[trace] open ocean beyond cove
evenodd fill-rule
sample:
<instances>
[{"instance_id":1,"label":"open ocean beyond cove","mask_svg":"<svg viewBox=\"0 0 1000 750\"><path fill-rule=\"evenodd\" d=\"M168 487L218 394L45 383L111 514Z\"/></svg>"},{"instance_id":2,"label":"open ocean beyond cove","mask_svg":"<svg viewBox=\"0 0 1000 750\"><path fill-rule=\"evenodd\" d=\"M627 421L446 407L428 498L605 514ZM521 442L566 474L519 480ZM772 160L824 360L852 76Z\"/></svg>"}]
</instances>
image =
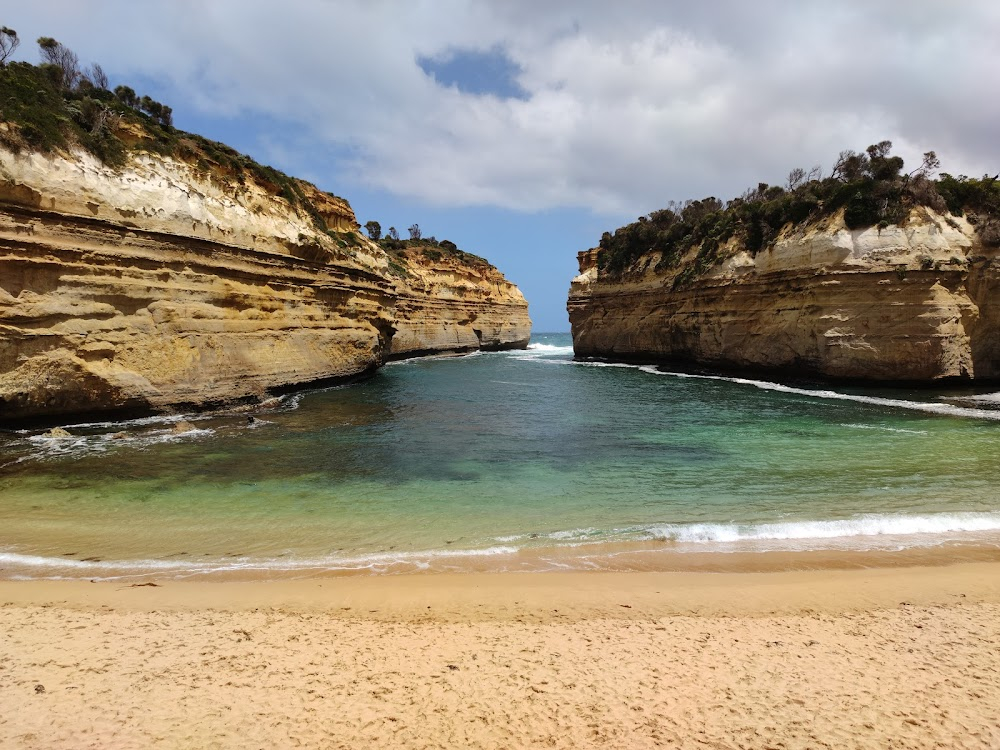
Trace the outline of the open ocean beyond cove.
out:
<instances>
[{"instance_id":1,"label":"open ocean beyond cove","mask_svg":"<svg viewBox=\"0 0 1000 750\"><path fill-rule=\"evenodd\" d=\"M185 416L198 430L173 435L174 417L70 427L74 438L51 438L38 431L0 433L0 577L269 577L432 570L670 569L688 553L1000 547L1000 394L969 391L906 391L781 385L760 381L674 374L656 368L573 361L569 334L541 334L526 351L412 360L389 365L368 382L288 396L268 408L247 412Z\"/></svg>"}]
</instances>

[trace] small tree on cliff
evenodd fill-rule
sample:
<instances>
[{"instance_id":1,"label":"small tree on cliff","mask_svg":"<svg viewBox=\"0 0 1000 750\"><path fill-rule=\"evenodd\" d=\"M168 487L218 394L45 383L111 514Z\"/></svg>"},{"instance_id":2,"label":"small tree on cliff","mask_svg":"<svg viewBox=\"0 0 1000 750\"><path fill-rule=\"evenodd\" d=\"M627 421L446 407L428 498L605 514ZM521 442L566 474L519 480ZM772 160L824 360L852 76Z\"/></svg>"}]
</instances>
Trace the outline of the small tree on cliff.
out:
<instances>
[{"instance_id":1,"label":"small tree on cliff","mask_svg":"<svg viewBox=\"0 0 1000 750\"><path fill-rule=\"evenodd\" d=\"M172 127L172 108L152 99L148 95L144 95L138 102L138 108L166 127Z\"/></svg>"},{"instance_id":2,"label":"small tree on cliff","mask_svg":"<svg viewBox=\"0 0 1000 750\"><path fill-rule=\"evenodd\" d=\"M93 63L84 77L88 81L95 87L102 90L108 90L109 82L107 74L99 64Z\"/></svg>"},{"instance_id":3,"label":"small tree on cliff","mask_svg":"<svg viewBox=\"0 0 1000 750\"><path fill-rule=\"evenodd\" d=\"M369 235L370 239L376 242L380 240L381 236L381 227L379 222L372 220L365 223L365 228Z\"/></svg>"},{"instance_id":4,"label":"small tree on cliff","mask_svg":"<svg viewBox=\"0 0 1000 750\"><path fill-rule=\"evenodd\" d=\"M5 26L0 27L0 67L4 66L9 56L16 50L20 43L18 36L16 31Z\"/></svg>"},{"instance_id":5,"label":"small tree on cliff","mask_svg":"<svg viewBox=\"0 0 1000 750\"><path fill-rule=\"evenodd\" d=\"M419 225L415 223L408 228L410 239L415 241L421 239L421 231Z\"/></svg>"},{"instance_id":6,"label":"small tree on cliff","mask_svg":"<svg viewBox=\"0 0 1000 750\"><path fill-rule=\"evenodd\" d=\"M399 234L397 230L394 226L391 226L388 231L387 235L390 239L395 240L399 240Z\"/></svg>"},{"instance_id":7,"label":"small tree on cliff","mask_svg":"<svg viewBox=\"0 0 1000 750\"><path fill-rule=\"evenodd\" d=\"M41 37L37 40L44 63L55 66L60 72L60 85L65 89L74 89L80 77L79 58L74 52L51 37Z\"/></svg>"},{"instance_id":8,"label":"small tree on cliff","mask_svg":"<svg viewBox=\"0 0 1000 750\"><path fill-rule=\"evenodd\" d=\"M928 151L923 154L923 158L920 167L909 173L908 177L916 176L920 176L929 178L934 172L940 168L941 164L939 159L934 151Z\"/></svg>"},{"instance_id":9,"label":"small tree on cliff","mask_svg":"<svg viewBox=\"0 0 1000 750\"><path fill-rule=\"evenodd\" d=\"M125 105L133 108L137 108L139 99L136 93L131 87L124 85L118 85L114 90L115 96Z\"/></svg>"}]
</instances>

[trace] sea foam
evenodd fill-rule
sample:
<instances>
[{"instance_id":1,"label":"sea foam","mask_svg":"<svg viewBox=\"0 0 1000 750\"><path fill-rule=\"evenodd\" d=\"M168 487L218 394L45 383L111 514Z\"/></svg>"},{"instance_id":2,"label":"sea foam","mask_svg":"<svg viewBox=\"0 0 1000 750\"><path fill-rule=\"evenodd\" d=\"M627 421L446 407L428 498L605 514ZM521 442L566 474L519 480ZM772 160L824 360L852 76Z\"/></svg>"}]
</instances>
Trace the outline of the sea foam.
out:
<instances>
[{"instance_id":1,"label":"sea foam","mask_svg":"<svg viewBox=\"0 0 1000 750\"><path fill-rule=\"evenodd\" d=\"M572 355L574 350L572 346L559 346L542 343L532 343L527 346L527 351L545 355Z\"/></svg>"},{"instance_id":2,"label":"sea foam","mask_svg":"<svg viewBox=\"0 0 1000 750\"><path fill-rule=\"evenodd\" d=\"M656 375L690 379L714 380L752 386L759 389L820 399L845 401L924 412L933 414L1000 421L1000 410L960 407L948 403L926 402L844 393L831 390L802 388L773 382L734 377L683 373L660 370L654 366L645 365L638 367L641 371Z\"/></svg>"},{"instance_id":3,"label":"sea foam","mask_svg":"<svg viewBox=\"0 0 1000 750\"><path fill-rule=\"evenodd\" d=\"M238 573L269 572L361 572L382 573L426 570L441 561L511 555L519 551L515 546L493 546L483 548L380 552L307 558L270 558L249 556L199 561L174 559L78 560L64 556L56 557L24 554L11 551L0 551L0 567L12 569L10 578L74 578L85 577L103 580L113 580L155 574L177 578Z\"/></svg>"},{"instance_id":4,"label":"sea foam","mask_svg":"<svg viewBox=\"0 0 1000 750\"><path fill-rule=\"evenodd\" d=\"M970 513L911 515L869 514L838 520L809 520L754 524L712 523L696 524L669 524L646 526L646 531L655 538L667 541L687 543L721 543L748 541L787 540L825 540L855 537L933 535L956 533L1000 531L1000 513Z\"/></svg>"}]
</instances>

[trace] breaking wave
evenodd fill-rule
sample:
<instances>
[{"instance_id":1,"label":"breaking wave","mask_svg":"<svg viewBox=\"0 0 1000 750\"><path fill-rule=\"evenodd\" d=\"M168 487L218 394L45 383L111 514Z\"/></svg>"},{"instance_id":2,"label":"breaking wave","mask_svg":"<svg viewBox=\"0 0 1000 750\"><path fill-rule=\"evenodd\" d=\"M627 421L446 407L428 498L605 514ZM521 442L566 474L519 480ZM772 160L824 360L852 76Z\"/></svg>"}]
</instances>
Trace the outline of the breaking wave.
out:
<instances>
[{"instance_id":1,"label":"breaking wave","mask_svg":"<svg viewBox=\"0 0 1000 750\"><path fill-rule=\"evenodd\" d=\"M734 377L684 373L661 370L655 366L644 365L637 368L641 371L656 375L690 379L714 380L752 386L759 389L820 399L845 401L917 411L933 414L1000 421L1000 409L990 409L963 407L948 403L928 402L844 393L831 390L802 388L773 382Z\"/></svg>"}]
</instances>

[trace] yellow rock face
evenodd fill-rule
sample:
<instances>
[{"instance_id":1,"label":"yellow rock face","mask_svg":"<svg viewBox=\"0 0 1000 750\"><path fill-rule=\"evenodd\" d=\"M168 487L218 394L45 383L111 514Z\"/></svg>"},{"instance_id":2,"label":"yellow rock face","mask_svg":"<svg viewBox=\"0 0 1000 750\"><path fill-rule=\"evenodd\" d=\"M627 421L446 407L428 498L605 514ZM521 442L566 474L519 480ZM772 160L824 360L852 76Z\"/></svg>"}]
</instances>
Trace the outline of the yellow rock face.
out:
<instances>
[{"instance_id":1,"label":"yellow rock face","mask_svg":"<svg viewBox=\"0 0 1000 750\"><path fill-rule=\"evenodd\" d=\"M677 271L655 272L657 255L646 256L622 278L606 278L597 268L596 250L580 253L580 274L572 282L568 303L576 355L649 362L674 362L744 370L770 370L786 376L804 375L883 381L920 381L1000 377L1000 314L994 301L1000 288L1000 270L995 251L980 247L972 227L963 219L916 208L904 226L849 231L838 216L799 232L783 234L772 248L753 257L737 248L729 258L689 285L672 288Z\"/></svg>"},{"instance_id":2,"label":"yellow rock face","mask_svg":"<svg viewBox=\"0 0 1000 750\"><path fill-rule=\"evenodd\" d=\"M445 255L437 259L430 259L417 250L409 250L406 255L410 274L397 282L396 329L391 343L390 358L397 358L444 351L500 350L526 347L530 339L531 325L525 300L519 289L489 264L462 262Z\"/></svg>"},{"instance_id":3,"label":"yellow rock face","mask_svg":"<svg viewBox=\"0 0 1000 750\"><path fill-rule=\"evenodd\" d=\"M482 330L482 345L526 344L530 332L523 296L498 273L453 271L465 286L465 297L448 293L450 272L418 265L407 283L389 275L386 253L361 237L348 244L317 230L309 216L254 182L230 183L182 162L141 153L118 171L105 167L85 153L15 155L0 149L0 421L115 411L144 412L183 407L204 408L258 398L293 387L360 376L379 367L390 353L476 348L465 331ZM304 191L331 231L357 231L358 225L348 203L302 183ZM404 342L393 346L394 333Z\"/></svg>"}]
</instances>

